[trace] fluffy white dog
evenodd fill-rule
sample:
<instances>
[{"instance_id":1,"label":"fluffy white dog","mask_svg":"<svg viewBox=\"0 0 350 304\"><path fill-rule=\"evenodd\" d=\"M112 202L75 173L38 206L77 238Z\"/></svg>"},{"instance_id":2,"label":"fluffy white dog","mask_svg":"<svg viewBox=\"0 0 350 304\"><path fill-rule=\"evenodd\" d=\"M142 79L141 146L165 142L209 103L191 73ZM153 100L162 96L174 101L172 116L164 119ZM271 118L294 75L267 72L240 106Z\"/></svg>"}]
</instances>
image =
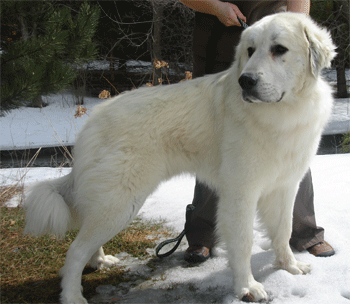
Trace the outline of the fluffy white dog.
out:
<instances>
[{"instance_id":1,"label":"fluffy white dog","mask_svg":"<svg viewBox=\"0 0 350 304\"><path fill-rule=\"evenodd\" d=\"M110 266L119 262L114 256L105 256L101 246L117 234L133 219L149 194L153 192L160 182L183 172L190 172L216 190L220 198L217 216L217 232L227 244L229 263L233 271L235 293L241 299L256 301L268 298L263 286L254 279L250 265L254 217L257 209L266 228L276 255L276 264L294 275L310 272L310 266L296 260L289 246L292 223L292 209L299 183L309 166L311 159L316 152L323 129L331 112L332 104L331 88L320 77L321 69L330 65L335 49L328 32L303 15L292 13L280 13L263 19L243 32L234 63L229 70L178 84L138 89L118 96L97 106L81 131L75 146L75 163L71 173L65 177L40 183L34 187L25 202L27 223L25 232L35 234L52 233L62 235L69 229L77 226L81 229L68 251L65 264L61 271L63 288L61 299L63 303L87 303L81 292L81 277L84 266L88 263L97 268Z\"/></svg>"}]
</instances>

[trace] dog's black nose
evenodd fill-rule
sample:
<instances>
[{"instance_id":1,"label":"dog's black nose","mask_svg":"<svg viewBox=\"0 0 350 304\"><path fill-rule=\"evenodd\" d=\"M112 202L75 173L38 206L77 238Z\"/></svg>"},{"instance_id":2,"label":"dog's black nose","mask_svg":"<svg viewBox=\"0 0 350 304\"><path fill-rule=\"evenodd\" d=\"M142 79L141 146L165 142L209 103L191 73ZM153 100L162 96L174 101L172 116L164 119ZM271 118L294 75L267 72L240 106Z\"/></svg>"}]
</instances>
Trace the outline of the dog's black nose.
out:
<instances>
[{"instance_id":1,"label":"dog's black nose","mask_svg":"<svg viewBox=\"0 0 350 304\"><path fill-rule=\"evenodd\" d=\"M259 79L257 75L249 73L245 73L240 76L239 80L238 80L240 85L243 90L250 90L258 83L258 79Z\"/></svg>"}]
</instances>

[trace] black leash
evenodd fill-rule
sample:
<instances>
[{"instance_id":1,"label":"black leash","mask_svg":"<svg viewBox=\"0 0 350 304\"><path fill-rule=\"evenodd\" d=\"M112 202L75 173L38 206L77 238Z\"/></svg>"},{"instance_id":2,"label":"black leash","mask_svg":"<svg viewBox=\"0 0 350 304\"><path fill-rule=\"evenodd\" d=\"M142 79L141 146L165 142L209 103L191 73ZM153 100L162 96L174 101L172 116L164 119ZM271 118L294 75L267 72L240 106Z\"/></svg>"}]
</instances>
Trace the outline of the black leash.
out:
<instances>
[{"instance_id":1,"label":"black leash","mask_svg":"<svg viewBox=\"0 0 350 304\"><path fill-rule=\"evenodd\" d=\"M172 254L178 247L182 239L186 232L183 230L176 238L167 240L159 244L156 249L156 254L158 258L163 258L168 256ZM173 242L177 242L173 248L167 252L163 254L159 254L159 252L164 246Z\"/></svg>"},{"instance_id":2,"label":"black leash","mask_svg":"<svg viewBox=\"0 0 350 304\"><path fill-rule=\"evenodd\" d=\"M166 257L170 255L177 249L180 244L182 239L186 233L187 232L186 227L177 237L172 239L166 240L160 243L156 248L156 255L158 258L162 258ZM192 211L196 208L191 204L186 206L186 222L190 222L190 218ZM172 249L165 253L161 254L159 252L164 246L170 244L174 242L177 242Z\"/></svg>"},{"instance_id":3,"label":"black leash","mask_svg":"<svg viewBox=\"0 0 350 304\"><path fill-rule=\"evenodd\" d=\"M238 17L237 18L241 26L245 29L249 27L248 24L247 24L242 20Z\"/></svg>"}]
</instances>

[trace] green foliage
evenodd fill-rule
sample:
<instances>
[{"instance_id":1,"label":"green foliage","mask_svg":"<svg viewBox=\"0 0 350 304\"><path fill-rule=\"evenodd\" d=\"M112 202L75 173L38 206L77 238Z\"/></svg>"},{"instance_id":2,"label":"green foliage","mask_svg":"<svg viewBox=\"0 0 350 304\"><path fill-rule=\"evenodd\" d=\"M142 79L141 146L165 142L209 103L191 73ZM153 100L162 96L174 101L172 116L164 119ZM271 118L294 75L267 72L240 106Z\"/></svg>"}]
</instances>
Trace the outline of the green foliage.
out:
<instances>
[{"instance_id":1,"label":"green foliage","mask_svg":"<svg viewBox=\"0 0 350 304\"><path fill-rule=\"evenodd\" d=\"M345 134L344 133L342 140L342 152L346 153L350 153L350 132L349 132Z\"/></svg>"},{"instance_id":2,"label":"green foliage","mask_svg":"<svg viewBox=\"0 0 350 304\"><path fill-rule=\"evenodd\" d=\"M334 11L333 10L333 1L313 1L311 6L310 13L311 17L315 20L320 23L324 23L330 16L330 12Z\"/></svg>"},{"instance_id":3,"label":"green foliage","mask_svg":"<svg viewBox=\"0 0 350 304\"><path fill-rule=\"evenodd\" d=\"M96 30L100 14L98 7L91 7L87 2L83 2L78 13L74 16L69 8L57 6L56 2L46 1L23 2L19 1L7 1L1 4L1 13L3 21L12 32L20 31L21 37L15 40L2 35L1 73L1 112L7 111L22 105L27 101L41 95L58 92L68 86L76 77L74 66L93 59L97 54L97 46L92 40Z\"/></svg>"},{"instance_id":4,"label":"green foliage","mask_svg":"<svg viewBox=\"0 0 350 304\"><path fill-rule=\"evenodd\" d=\"M337 53L344 52L343 56L340 58L336 57L337 64L336 62L337 67L349 67L350 61L350 27L349 29L350 23L349 0L320 0L316 1L312 1L311 9L310 14L312 18L322 25L328 28L330 31L333 39L338 48Z\"/></svg>"}]
</instances>

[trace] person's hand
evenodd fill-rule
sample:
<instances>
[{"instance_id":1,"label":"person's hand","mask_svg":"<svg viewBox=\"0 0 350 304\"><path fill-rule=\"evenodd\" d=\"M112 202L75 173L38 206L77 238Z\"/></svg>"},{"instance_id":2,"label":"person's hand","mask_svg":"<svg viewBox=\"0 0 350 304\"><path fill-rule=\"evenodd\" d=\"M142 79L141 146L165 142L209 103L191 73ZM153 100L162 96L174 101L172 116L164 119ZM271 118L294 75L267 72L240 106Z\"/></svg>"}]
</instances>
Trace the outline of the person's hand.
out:
<instances>
[{"instance_id":1,"label":"person's hand","mask_svg":"<svg viewBox=\"0 0 350 304\"><path fill-rule=\"evenodd\" d=\"M226 26L241 26L239 22L238 21L237 16L246 23L246 18L241 12L237 6L231 3L227 2L219 2L222 4L218 6L216 13L215 11L216 16L219 20L222 23Z\"/></svg>"}]
</instances>

